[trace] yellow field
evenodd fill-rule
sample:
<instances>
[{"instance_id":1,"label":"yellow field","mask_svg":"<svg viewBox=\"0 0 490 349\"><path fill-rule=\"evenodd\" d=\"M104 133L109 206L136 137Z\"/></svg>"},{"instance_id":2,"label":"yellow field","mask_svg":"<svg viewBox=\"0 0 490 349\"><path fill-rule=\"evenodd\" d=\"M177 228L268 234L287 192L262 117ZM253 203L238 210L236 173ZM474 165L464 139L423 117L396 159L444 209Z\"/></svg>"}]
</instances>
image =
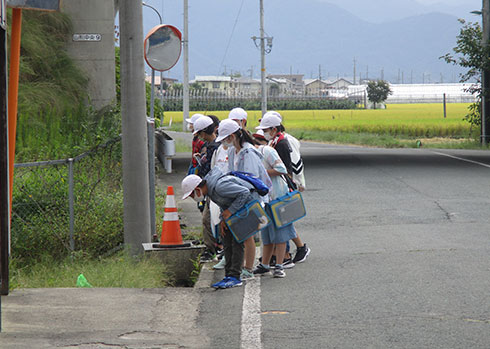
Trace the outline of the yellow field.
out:
<instances>
[{"instance_id":1,"label":"yellow field","mask_svg":"<svg viewBox=\"0 0 490 349\"><path fill-rule=\"evenodd\" d=\"M283 122L286 128L292 130L331 131L383 134L413 136L440 137L458 137L467 136L470 131L470 125L462 119L467 113L469 104L447 104L447 117L444 118L442 104L394 104L388 105L386 110L329 110L279 111L283 117ZM260 111L248 111L248 128L256 127L261 115ZM165 124L171 117L174 122L182 122L182 112L165 112ZM224 111L206 113L215 115L222 119L227 118L228 112Z\"/></svg>"}]
</instances>

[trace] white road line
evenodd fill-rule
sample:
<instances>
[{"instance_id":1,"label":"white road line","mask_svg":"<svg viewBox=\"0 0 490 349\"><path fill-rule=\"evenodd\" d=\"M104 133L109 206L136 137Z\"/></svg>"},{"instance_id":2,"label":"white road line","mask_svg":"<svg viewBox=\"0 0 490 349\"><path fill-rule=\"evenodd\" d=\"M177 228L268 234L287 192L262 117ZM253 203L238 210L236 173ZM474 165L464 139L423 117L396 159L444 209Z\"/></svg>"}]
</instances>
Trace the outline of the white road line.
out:
<instances>
[{"instance_id":1,"label":"white road line","mask_svg":"<svg viewBox=\"0 0 490 349\"><path fill-rule=\"evenodd\" d=\"M261 315L260 284L260 277L255 277L257 278L247 280L245 286L242 310L241 335L241 349L258 349L262 348L261 335Z\"/></svg>"},{"instance_id":2,"label":"white road line","mask_svg":"<svg viewBox=\"0 0 490 349\"><path fill-rule=\"evenodd\" d=\"M463 161L478 165L488 168L490 168L490 165L483 163L459 157L443 153L432 151L432 153L444 156L462 161Z\"/></svg>"}]
</instances>

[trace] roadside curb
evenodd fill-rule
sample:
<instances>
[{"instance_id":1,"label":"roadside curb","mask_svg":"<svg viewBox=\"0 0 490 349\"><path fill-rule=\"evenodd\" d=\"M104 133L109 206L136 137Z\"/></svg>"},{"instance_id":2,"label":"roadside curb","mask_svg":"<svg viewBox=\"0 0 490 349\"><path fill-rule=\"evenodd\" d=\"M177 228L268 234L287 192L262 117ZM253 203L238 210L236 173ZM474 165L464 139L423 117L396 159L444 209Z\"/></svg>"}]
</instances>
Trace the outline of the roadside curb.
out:
<instances>
[{"instance_id":1,"label":"roadside curb","mask_svg":"<svg viewBox=\"0 0 490 349\"><path fill-rule=\"evenodd\" d=\"M213 269L212 268L215 263L203 263L198 279L194 286L195 289L199 289L210 288L213 280L214 278L214 274L215 270Z\"/></svg>"}]
</instances>

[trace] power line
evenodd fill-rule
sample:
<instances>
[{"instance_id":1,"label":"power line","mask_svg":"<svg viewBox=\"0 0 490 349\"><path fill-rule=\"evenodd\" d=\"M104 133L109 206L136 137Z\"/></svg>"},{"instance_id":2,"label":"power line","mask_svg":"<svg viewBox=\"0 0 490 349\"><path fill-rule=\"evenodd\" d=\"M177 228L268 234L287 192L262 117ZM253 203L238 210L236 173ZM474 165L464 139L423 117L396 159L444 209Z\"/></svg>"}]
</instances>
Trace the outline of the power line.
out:
<instances>
[{"instance_id":1,"label":"power line","mask_svg":"<svg viewBox=\"0 0 490 349\"><path fill-rule=\"evenodd\" d=\"M230 45L239 17L244 3L244 0L242 0L240 7L235 20L230 36L227 44L223 58L221 62L219 70L221 71L222 68Z\"/></svg>"}]
</instances>

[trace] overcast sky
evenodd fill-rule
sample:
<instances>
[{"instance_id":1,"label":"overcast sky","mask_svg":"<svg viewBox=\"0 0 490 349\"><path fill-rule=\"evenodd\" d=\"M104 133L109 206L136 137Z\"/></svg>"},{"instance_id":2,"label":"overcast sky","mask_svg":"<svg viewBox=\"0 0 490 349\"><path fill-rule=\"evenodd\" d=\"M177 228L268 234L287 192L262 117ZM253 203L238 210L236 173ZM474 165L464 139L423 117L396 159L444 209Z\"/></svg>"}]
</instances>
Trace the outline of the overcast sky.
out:
<instances>
[{"instance_id":1,"label":"overcast sky","mask_svg":"<svg viewBox=\"0 0 490 349\"><path fill-rule=\"evenodd\" d=\"M483 1L479 0L417 0L419 3L429 5L437 3L442 3L450 5L462 5L468 3L474 4L476 6L481 6Z\"/></svg>"}]
</instances>

